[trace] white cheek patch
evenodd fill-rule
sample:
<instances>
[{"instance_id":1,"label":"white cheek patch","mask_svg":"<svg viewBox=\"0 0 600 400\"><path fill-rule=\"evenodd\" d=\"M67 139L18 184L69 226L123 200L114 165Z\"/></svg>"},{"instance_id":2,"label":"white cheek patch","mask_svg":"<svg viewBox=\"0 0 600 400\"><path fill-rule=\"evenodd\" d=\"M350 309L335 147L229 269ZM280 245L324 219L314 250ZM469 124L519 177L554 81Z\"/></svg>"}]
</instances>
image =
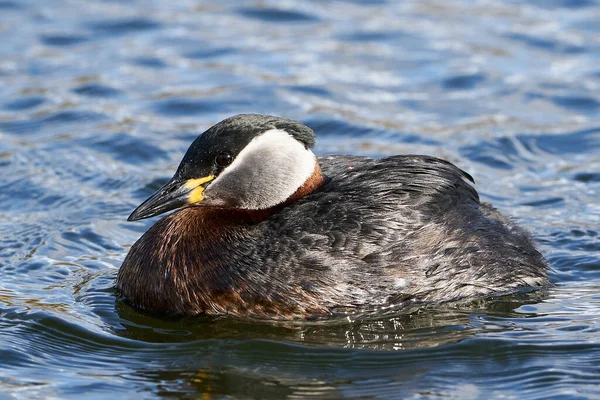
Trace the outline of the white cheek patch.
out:
<instances>
[{"instance_id":1,"label":"white cheek patch","mask_svg":"<svg viewBox=\"0 0 600 400\"><path fill-rule=\"evenodd\" d=\"M228 167L209 185L204 193L206 200L215 205L221 205L253 210L270 208L281 203L290 197L314 172L316 165L316 158L313 153L284 130L271 129L256 137L241 151L232 164Z\"/></svg>"}]
</instances>

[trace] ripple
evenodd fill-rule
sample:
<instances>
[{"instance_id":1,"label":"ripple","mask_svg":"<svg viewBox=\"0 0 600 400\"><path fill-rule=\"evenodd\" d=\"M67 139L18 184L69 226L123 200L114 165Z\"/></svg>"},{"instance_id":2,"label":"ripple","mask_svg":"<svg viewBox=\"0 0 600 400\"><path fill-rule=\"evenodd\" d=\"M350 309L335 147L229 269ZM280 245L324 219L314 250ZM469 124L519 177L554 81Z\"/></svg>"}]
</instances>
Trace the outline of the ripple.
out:
<instances>
[{"instance_id":1,"label":"ripple","mask_svg":"<svg viewBox=\"0 0 600 400\"><path fill-rule=\"evenodd\" d=\"M548 239L545 239L546 242L552 243L553 247L558 248L581 252L600 252L600 243L598 240L598 232L594 230L571 229L571 230L553 232ZM585 264L580 266L584 269L590 270L589 266ZM592 271L595 267L596 262L592 260ZM570 260L571 262L575 262L576 258Z\"/></svg>"},{"instance_id":2,"label":"ripple","mask_svg":"<svg viewBox=\"0 0 600 400\"><path fill-rule=\"evenodd\" d=\"M573 176L573 179L577 181L585 183L592 182L600 182L600 173L592 172L581 172L583 173L578 173Z\"/></svg>"},{"instance_id":3,"label":"ripple","mask_svg":"<svg viewBox=\"0 0 600 400\"><path fill-rule=\"evenodd\" d=\"M83 96L96 97L115 97L121 94L121 91L108 86L96 83L79 86L72 91Z\"/></svg>"},{"instance_id":4,"label":"ripple","mask_svg":"<svg viewBox=\"0 0 600 400\"><path fill-rule=\"evenodd\" d=\"M527 34L515 33L507 36L508 38L515 41L524 43L531 47L548 51L557 52L567 54L574 54L583 52L584 50L583 46L562 43L555 39L548 39Z\"/></svg>"},{"instance_id":5,"label":"ripple","mask_svg":"<svg viewBox=\"0 0 600 400\"><path fill-rule=\"evenodd\" d=\"M435 139L407 133L399 133L391 130L365 125L355 124L344 120L325 118L319 118L313 117L302 122L314 130L318 138L336 137L357 138L376 138L382 141L386 139L408 143L416 143L435 146L442 144Z\"/></svg>"},{"instance_id":6,"label":"ripple","mask_svg":"<svg viewBox=\"0 0 600 400\"><path fill-rule=\"evenodd\" d=\"M600 128L592 128L559 135L546 135L523 137L523 141L531 141L532 145L548 153L557 155L574 154L590 152L594 152L600 145Z\"/></svg>"},{"instance_id":7,"label":"ripple","mask_svg":"<svg viewBox=\"0 0 600 400\"><path fill-rule=\"evenodd\" d=\"M561 155L593 152L600 144L600 129L594 128L556 135L543 134L539 135L519 135L515 137L506 137L495 139L491 141L478 143L474 145L465 146L461 148L461 154L470 159L485 164L494 168L510 170L521 163L534 161L542 154L550 154Z\"/></svg>"},{"instance_id":8,"label":"ripple","mask_svg":"<svg viewBox=\"0 0 600 400\"><path fill-rule=\"evenodd\" d=\"M90 122L95 122L107 118L103 115L95 112L74 110L61 110L46 116L34 119L4 122L0 122L0 129L11 133L22 134L35 133L43 129L46 130L50 126L54 127L63 126L67 127L71 124L75 123Z\"/></svg>"},{"instance_id":9,"label":"ripple","mask_svg":"<svg viewBox=\"0 0 600 400\"><path fill-rule=\"evenodd\" d=\"M379 136L383 134L385 130L380 130L351 123L347 121L323 118L312 118L312 119L304 121L305 124L313 129L318 137L335 136L357 137L374 136Z\"/></svg>"},{"instance_id":10,"label":"ripple","mask_svg":"<svg viewBox=\"0 0 600 400\"><path fill-rule=\"evenodd\" d=\"M31 96L27 97L23 97L3 104L2 108L6 110L13 111L25 110L34 108L42 104L47 100L42 97L36 96Z\"/></svg>"},{"instance_id":11,"label":"ripple","mask_svg":"<svg viewBox=\"0 0 600 400\"><path fill-rule=\"evenodd\" d=\"M109 19L88 23L87 27L97 32L112 36L129 34L139 32L157 29L161 27L160 23L151 19L139 18L126 18L124 19Z\"/></svg>"},{"instance_id":12,"label":"ripple","mask_svg":"<svg viewBox=\"0 0 600 400\"><path fill-rule=\"evenodd\" d=\"M597 111L600 107L600 102L592 98L586 97L559 96L554 96L556 97L552 97L552 101L556 104L560 106L568 109L577 110L585 112L592 112Z\"/></svg>"},{"instance_id":13,"label":"ripple","mask_svg":"<svg viewBox=\"0 0 600 400\"><path fill-rule=\"evenodd\" d=\"M590 254L566 254L562 251L556 251L555 253L547 257L552 267L559 273L558 280L561 282L576 281L583 281L600 278L600 262L594 253ZM564 243L566 248L573 247L584 247L580 244L574 244L568 241ZM598 247L595 243L589 247Z\"/></svg>"},{"instance_id":14,"label":"ripple","mask_svg":"<svg viewBox=\"0 0 600 400\"><path fill-rule=\"evenodd\" d=\"M86 36L73 34L69 35L59 34L53 35L43 35L39 37L42 43L49 46L64 47L74 46L88 41L91 39Z\"/></svg>"},{"instance_id":15,"label":"ripple","mask_svg":"<svg viewBox=\"0 0 600 400\"><path fill-rule=\"evenodd\" d=\"M194 59L207 59L225 56L231 54L235 53L235 49L226 47L219 48L204 48L200 50L195 50L191 52L185 54L184 57Z\"/></svg>"},{"instance_id":16,"label":"ripple","mask_svg":"<svg viewBox=\"0 0 600 400\"><path fill-rule=\"evenodd\" d=\"M509 170L515 168L515 161L521 160L518 148L511 138L501 138L494 141L495 142L482 143L470 146L466 146L461 149L461 155L475 161L497 169Z\"/></svg>"},{"instance_id":17,"label":"ripple","mask_svg":"<svg viewBox=\"0 0 600 400\"><path fill-rule=\"evenodd\" d=\"M454 90L468 90L474 88L486 80L484 74L468 74L466 75L459 75L453 76L444 80L442 85L445 89Z\"/></svg>"},{"instance_id":18,"label":"ripple","mask_svg":"<svg viewBox=\"0 0 600 400\"><path fill-rule=\"evenodd\" d=\"M133 62L137 65L150 68L154 68L158 69L166 67L167 65L164 61L159 58L153 57L139 57L133 60Z\"/></svg>"},{"instance_id":19,"label":"ripple","mask_svg":"<svg viewBox=\"0 0 600 400\"><path fill-rule=\"evenodd\" d=\"M72 252L85 250L89 251L102 253L108 250L120 251L122 247L114 244L111 240L95 232L89 227L80 227L80 228L68 230L62 233L60 243L64 247L75 251Z\"/></svg>"},{"instance_id":20,"label":"ripple","mask_svg":"<svg viewBox=\"0 0 600 400\"><path fill-rule=\"evenodd\" d=\"M193 98L173 96L165 100L158 101L153 104L152 109L156 114L173 117L185 117L197 115L204 115L218 113L225 115L254 112L259 112L268 113L268 111L273 105L273 89L269 87L261 88L242 88L216 95L198 98Z\"/></svg>"},{"instance_id":21,"label":"ripple","mask_svg":"<svg viewBox=\"0 0 600 400\"><path fill-rule=\"evenodd\" d=\"M159 102L154 106L155 111L161 114L168 115L182 116L216 112L222 109L227 104L209 100L196 100L179 98L181 99L171 99Z\"/></svg>"},{"instance_id":22,"label":"ripple","mask_svg":"<svg viewBox=\"0 0 600 400\"><path fill-rule=\"evenodd\" d=\"M293 86L289 87L290 90L303 93L320 96L326 97L331 96L331 93L327 88L323 87L304 85L296 85L298 86Z\"/></svg>"},{"instance_id":23,"label":"ripple","mask_svg":"<svg viewBox=\"0 0 600 400\"><path fill-rule=\"evenodd\" d=\"M530 2L538 6L546 8L574 8L574 9L590 7L598 5L597 1L593 0L540 0L530 0Z\"/></svg>"},{"instance_id":24,"label":"ripple","mask_svg":"<svg viewBox=\"0 0 600 400\"><path fill-rule=\"evenodd\" d=\"M108 154L115 160L134 165L142 165L147 166L151 165L153 161L161 159L167 159L167 153L160 148L160 141L153 142L148 140L144 140L134 136L124 133L118 133L108 137L84 139L78 142L78 144Z\"/></svg>"},{"instance_id":25,"label":"ripple","mask_svg":"<svg viewBox=\"0 0 600 400\"><path fill-rule=\"evenodd\" d=\"M238 9L238 13L246 17L272 23L279 23L283 24L286 23L311 22L318 21L317 17L313 15L299 11L274 8L260 7L262 8L242 8Z\"/></svg>"},{"instance_id":26,"label":"ripple","mask_svg":"<svg viewBox=\"0 0 600 400\"><path fill-rule=\"evenodd\" d=\"M559 207L563 205L564 205L564 198L556 197L553 197L549 198L545 198L534 201L521 203L523 205L540 208L544 209L545 208L552 208Z\"/></svg>"},{"instance_id":27,"label":"ripple","mask_svg":"<svg viewBox=\"0 0 600 400\"><path fill-rule=\"evenodd\" d=\"M13 1L3 0L1 1L0 2L0 9L7 10L17 10L23 8L23 5Z\"/></svg>"},{"instance_id":28,"label":"ripple","mask_svg":"<svg viewBox=\"0 0 600 400\"><path fill-rule=\"evenodd\" d=\"M365 31L355 32L348 34L340 35L340 39L351 41L360 42L370 42L387 41L408 35L401 31L386 31Z\"/></svg>"},{"instance_id":29,"label":"ripple","mask_svg":"<svg viewBox=\"0 0 600 400\"><path fill-rule=\"evenodd\" d=\"M0 105L0 187L0 386L3 393L16 398L74 398L88 392L92 397L253 398L597 398L600 357L600 268L598 182L600 143L597 0L529 0L525 2L410 1L272 2L143 2L0 0L1 32L11 39L0 41L1 100ZM531 230L552 267L555 288L461 304L403 310L385 310L322 321L279 323L222 317L174 319L145 315L121 302L114 288L115 275L129 248L155 220L125 223L126 214L165 183L188 144L211 123L239 112L261 112L299 119L317 131L318 153L328 151L378 156L394 153L423 153L441 156L471 170L482 185L492 184L497 197L487 196L509 216L515 216Z\"/></svg>"},{"instance_id":30,"label":"ripple","mask_svg":"<svg viewBox=\"0 0 600 400\"><path fill-rule=\"evenodd\" d=\"M48 194L43 187L37 184L35 180L28 177L21 177L4 180L6 181L0 183L0 188L3 192L2 202L4 210L23 210L30 207L33 208L31 203L35 202L31 200L44 198ZM51 207L54 204L50 203Z\"/></svg>"}]
</instances>

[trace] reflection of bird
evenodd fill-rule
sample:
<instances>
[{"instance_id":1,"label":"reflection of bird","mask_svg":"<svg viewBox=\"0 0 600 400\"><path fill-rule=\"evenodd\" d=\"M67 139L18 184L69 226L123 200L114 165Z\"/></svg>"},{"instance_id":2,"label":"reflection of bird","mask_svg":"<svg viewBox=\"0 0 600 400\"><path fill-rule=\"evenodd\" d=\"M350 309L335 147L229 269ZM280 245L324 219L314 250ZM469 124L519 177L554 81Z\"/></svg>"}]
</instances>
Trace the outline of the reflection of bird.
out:
<instances>
[{"instance_id":1,"label":"reflection of bird","mask_svg":"<svg viewBox=\"0 0 600 400\"><path fill-rule=\"evenodd\" d=\"M316 158L310 149L315 142L312 130L297 122L272 116L238 115L216 124L193 142L172 180L136 209L128 220L151 217L182 206L193 205L177 211L158 221L133 245L119 272L116 285L121 295L131 304L148 311L171 315L226 314L265 318L303 318L414 301L441 302L515 291L521 288L548 285L546 264L526 233L487 204L481 204L467 174L448 162L428 156L396 156L379 159L336 155Z\"/></svg>"}]
</instances>

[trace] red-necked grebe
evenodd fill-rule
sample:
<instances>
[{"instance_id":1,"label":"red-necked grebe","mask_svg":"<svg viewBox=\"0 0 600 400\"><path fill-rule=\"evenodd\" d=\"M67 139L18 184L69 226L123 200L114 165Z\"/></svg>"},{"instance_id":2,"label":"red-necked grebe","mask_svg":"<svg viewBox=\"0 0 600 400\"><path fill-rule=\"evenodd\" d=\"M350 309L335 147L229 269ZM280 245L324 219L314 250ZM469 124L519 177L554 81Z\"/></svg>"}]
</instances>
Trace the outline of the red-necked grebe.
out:
<instances>
[{"instance_id":1,"label":"red-necked grebe","mask_svg":"<svg viewBox=\"0 0 600 400\"><path fill-rule=\"evenodd\" d=\"M214 125L192 143L172 179L131 214L129 220L148 218L176 208L184 207L158 221L132 246L118 274L117 287L121 295L132 305L150 312L172 315L225 314L258 318L287 319L308 318L412 302L444 302L492 295L548 285L547 265L527 233L487 204L480 202L469 175L447 161L428 156L404 155L375 159L364 157L336 155L317 157L311 151L315 139L312 129L292 120L262 115L237 115Z\"/></svg>"}]
</instances>

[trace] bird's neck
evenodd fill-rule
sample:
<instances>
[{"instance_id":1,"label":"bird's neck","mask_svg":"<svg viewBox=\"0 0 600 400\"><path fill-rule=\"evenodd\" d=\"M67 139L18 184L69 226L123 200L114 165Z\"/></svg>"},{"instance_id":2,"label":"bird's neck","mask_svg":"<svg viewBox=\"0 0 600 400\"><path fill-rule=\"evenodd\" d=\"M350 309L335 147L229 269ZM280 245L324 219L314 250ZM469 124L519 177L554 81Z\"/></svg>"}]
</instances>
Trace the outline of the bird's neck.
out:
<instances>
[{"instance_id":1,"label":"bird's neck","mask_svg":"<svg viewBox=\"0 0 600 400\"><path fill-rule=\"evenodd\" d=\"M261 222L273 214L297 201L302 198L312 193L320 187L326 182L326 178L323 174L317 161L315 163L315 168L313 173L294 193L281 203L272 207L262 210L241 210L248 217L251 222L256 223Z\"/></svg>"},{"instance_id":2,"label":"bird's neck","mask_svg":"<svg viewBox=\"0 0 600 400\"><path fill-rule=\"evenodd\" d=\"M322 172L318 163L315 163L315 168L313 174L286 200L282 204L285 206L290 204L309 194L313 192L323 185L326 179Z\"/></svg>"},{"instance_id":3,"label":"bird's neck","mask_svg":"<svg viewBox=\"0 0 600 400\"><path fill-rule=\"evenodd\" d=\"M252 242L253 225L259 223L278 211L317 190L326 180L316 162L315 171L295 192L279 205L263 210L248 210L199 205L183 208L158 221L133 245L121 267L117 280L117 287L121 295L135 305L148 311L178 315L212 314L217 313L248 314L256 303L253 298L258 289L247 276L241 275L231 257L245 257L246 245ZM288 305L275 302L266 302L259 311L279 314L287 312L298 313L297 304ZM232 282L233 277L239 277L239 282Z\"/></svg>"}]
</instances>

